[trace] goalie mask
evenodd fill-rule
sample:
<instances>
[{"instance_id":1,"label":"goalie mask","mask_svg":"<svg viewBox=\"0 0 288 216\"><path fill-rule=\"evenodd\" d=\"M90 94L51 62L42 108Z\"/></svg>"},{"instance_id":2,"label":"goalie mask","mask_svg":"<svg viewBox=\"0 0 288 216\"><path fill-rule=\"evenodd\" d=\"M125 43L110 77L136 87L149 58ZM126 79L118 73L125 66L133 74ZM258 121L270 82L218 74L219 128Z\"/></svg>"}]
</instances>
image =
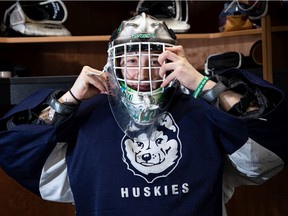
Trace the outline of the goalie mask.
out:
<instances>
[{"instance_id":1,"label":"goalie mask","mask_svg":"<svg viewBox=\"0 0 288 216\"><path fill-rule=\"evenodd\" d=\"M140 0L137 5L136 10L137 13L140 13L142 11L148 11L149 14L160 20L166 21L165 22L169 28L173 29L174 32L187 32L190 28L190 24L188 23L189 13L189 7L188 2L187 0L183 0L179 1L179 0L162 1Z\"/></svg>"},{"instance_id":2,"label":"goalie mask","mask_svg":"<svg viewBox=\"0 0 288 216\"><path fill-rule=\"evenodd\" d=\"M160 65L158 62L159 55L168 47L174 46L176 37L173 31L167 27L163 21L160 21L151 16L142 13L142 14L122 22L119 28L115 30L111 37L108 52L108 61L105 70L110 72L108 84L109 88L109 100L111 109L116 120L122 130L129 136L133 137L139 132L143 133L143 129L148 134L160 113L166 110L172 98L170 95L176 87L171 84L164 89L160 87L164 79L159 76Z\"/></svg>"}]
</instances>

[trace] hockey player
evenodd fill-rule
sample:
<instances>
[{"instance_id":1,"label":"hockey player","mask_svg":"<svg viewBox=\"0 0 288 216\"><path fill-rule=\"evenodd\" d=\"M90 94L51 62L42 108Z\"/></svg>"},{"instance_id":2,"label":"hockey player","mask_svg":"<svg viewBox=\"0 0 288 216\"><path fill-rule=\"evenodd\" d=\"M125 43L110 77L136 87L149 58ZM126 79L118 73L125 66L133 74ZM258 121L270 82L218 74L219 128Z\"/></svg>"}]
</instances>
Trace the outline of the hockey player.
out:
<instances>
[{"instance_id":1,"label":"hockey player","mask_svg":"<svg viewBox=\"0 0 288 216\"><path fill-rule=\"evenodd\" d=\"M75 203L76 214L80 216L145 215L220 216L225 214L224 203L232 196L234 187L243 184L259 184L280 172L287 160L287 132L283 131L288 121L287 106L287 99L284 93L271 84L245 71L237 69L228 70L210 78L202 75L186 59L183 47L176 45L176 38L173 32L161 21L143 13L121 23L112 35L109 46L107 63L102 71L85 66L70 91L52 90L42 90L30 96L6 114L0 121L0 160L3 170L22 185L46 200Z\"/></svg>"}]
</instances>

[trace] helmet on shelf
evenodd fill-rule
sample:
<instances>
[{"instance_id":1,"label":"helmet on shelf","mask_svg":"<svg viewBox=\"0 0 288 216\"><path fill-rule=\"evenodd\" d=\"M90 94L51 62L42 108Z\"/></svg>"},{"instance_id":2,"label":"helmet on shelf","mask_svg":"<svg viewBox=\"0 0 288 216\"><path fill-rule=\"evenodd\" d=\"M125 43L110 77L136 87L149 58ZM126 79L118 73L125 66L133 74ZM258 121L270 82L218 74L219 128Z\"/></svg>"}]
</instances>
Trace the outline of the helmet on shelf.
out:
<instances>
[{"instance_id":1,"label":"helmet on shelf","mask_svg":"<svg viewBox=\"0 0 288 216\"><path fill-rule=\"evenodd\" d=\"M137 5L136 10L138 14L142 12L143 11L145 11L156 18L165 22L169 28L173 29L174 32L180 33L187 32L190 28L190 24L188 23L189 13L189 7L188 2L187 0L175 1L177 0L165 1L156 1L144 0L140 0Z\"/></svg>"}]
</instances>

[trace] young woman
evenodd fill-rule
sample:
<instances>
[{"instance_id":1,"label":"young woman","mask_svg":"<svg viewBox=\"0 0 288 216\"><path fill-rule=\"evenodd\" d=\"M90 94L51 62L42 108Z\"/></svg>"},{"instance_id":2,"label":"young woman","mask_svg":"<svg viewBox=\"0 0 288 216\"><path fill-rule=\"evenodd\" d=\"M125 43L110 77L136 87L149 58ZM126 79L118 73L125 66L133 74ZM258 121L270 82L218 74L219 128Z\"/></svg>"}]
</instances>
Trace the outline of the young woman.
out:
<instances>
[{"instance_id":1,"label":"young woman","mask_svg":"<svg viewBox=\"0 0 288 216\"><path fill-rule=\"evenodd\" d=\"M231 69L209 78L198 72L186 59L183 47L176 45L176 38L172 30L155 18L143 13L121 23L118 29L112 34L108 52L108 61L102 71L85 66L69 92L58 90L42 90L33 94L6 114L0 121L0 160L3 170L25 187L47 200L75 203L76 214L80 216L143 215L220 216L225 214L224 203L232 196L234 187L243 184L258 184L272 177L282 169L287 159L287 134L284 130L288 120L286 95L271 84L243 70Z\"/></svg>"}]
</instances>

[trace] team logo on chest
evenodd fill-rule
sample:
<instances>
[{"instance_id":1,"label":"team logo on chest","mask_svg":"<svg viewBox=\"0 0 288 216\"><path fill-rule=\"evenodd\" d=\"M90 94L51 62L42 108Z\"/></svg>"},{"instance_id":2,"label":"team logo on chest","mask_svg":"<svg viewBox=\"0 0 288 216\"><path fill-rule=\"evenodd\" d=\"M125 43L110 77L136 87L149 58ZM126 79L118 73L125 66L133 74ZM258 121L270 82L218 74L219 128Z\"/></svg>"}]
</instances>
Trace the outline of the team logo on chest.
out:
<instances>
[{"instance_id":1,"label":"team logo on chest","mask_svg":"<svg viewBox=\"0 0 288 216\"><path fill-rule=\"evenodd\" d=\"M133 139L129 138L128 136L124 136L121 144L123 156L123 161L127 164L127 168L134 173L134 174L143 178L149 183L152 183L155 179L168 176L177 166L182 156L182 147L181 142L178 136L179 134L179 129L171 115L166 112L160 116L158 121L158 125L149 137L146 133L142 133L137 137Z\"/></svg>"}]
</instances>

